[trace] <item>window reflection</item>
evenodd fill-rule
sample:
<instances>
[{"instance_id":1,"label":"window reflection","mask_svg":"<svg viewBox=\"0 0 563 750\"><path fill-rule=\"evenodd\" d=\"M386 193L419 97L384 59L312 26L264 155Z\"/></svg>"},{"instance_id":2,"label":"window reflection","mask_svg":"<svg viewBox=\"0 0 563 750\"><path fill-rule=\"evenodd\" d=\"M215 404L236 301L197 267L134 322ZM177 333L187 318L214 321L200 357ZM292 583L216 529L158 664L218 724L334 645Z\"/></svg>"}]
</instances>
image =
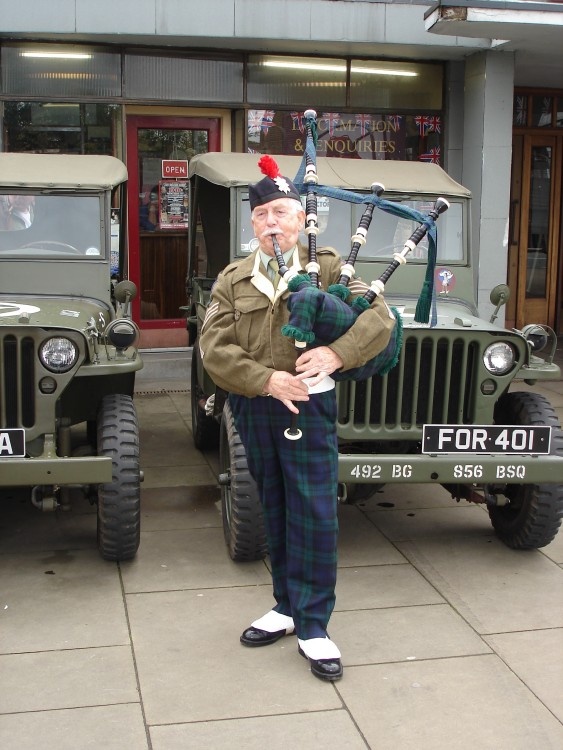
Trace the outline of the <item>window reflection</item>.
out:
<instances>
[{"instance_id":1,"label":"window reflection","mask_svg":"<svg viewBox=\"0 0 563 750\"><path fill-rule=\"evenodd\" d=\"M528 228L526 294L527 298L545 298L547 290L547 270L549 223L549 212L551 185L551 171L552 149L548 147L534 147L531 154L530 201Z\"/></svg>"}]
</instances>

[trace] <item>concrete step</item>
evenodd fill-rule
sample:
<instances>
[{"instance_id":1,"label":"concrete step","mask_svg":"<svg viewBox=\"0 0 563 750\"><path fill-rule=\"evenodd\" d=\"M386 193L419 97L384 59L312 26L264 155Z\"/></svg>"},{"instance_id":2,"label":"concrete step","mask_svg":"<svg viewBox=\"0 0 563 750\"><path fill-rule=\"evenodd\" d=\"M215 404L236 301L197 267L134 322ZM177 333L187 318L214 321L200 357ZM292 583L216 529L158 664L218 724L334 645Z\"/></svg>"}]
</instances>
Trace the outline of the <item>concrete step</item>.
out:
<instances>
[{"instance_id":1,"label":"concrete step","mask_svg":"<svg viewBox=\"0 0 563 750\"><path fill-rule=\"evenodd\" d=\"M189 389L192 347L175 350L141 350L141 355L143 362L143 369L136 374L136 390L145 389L151 384L173 381L184 384L185 388Z\"/></svg>"}]
</instances>

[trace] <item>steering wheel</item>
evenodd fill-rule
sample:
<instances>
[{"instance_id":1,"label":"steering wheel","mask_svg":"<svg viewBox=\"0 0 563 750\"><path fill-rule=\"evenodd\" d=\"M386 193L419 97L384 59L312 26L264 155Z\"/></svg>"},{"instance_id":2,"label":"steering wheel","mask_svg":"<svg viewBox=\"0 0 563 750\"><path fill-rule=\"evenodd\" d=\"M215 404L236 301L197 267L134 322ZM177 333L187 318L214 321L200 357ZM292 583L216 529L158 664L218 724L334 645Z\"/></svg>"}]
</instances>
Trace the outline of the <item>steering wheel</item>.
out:
<instances>
[{"instance_id":1,"label":"steering wheel","mask_svg":"<svg viewBox=\"0 0 563 750\"><path fill-rule=\"evenodd\" d=\"M56 246L60 248L64 248L63 252L75 254L82 255L82 252L77 248L67 243L56 241L43 240L45 241L38 241L32 242L22 246L20 249L32 249L37 248L45 250L49 249L45 246Z\"/></svg>"}]
</instances>

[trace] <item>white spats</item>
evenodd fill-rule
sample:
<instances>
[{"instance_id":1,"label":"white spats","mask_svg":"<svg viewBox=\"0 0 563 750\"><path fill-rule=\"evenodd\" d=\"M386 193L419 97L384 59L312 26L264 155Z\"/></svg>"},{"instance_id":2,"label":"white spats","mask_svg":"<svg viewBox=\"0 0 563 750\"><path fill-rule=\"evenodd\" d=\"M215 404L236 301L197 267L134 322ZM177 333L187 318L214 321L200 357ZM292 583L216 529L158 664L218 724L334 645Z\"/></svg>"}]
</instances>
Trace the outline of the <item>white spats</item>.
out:
<instances>
[{"instance_id":1,"label":"white spats","mask_svg":"<svg viewBox=\"0 0 563 750\"><path fill-rule=\"evenodd\" d=\"M294 623L291 617L281 614L273 610L272 610L251 624L252 627L271 633L277 632L285 629L288 634L294 631Z\"/></svg>"}]
</instances>

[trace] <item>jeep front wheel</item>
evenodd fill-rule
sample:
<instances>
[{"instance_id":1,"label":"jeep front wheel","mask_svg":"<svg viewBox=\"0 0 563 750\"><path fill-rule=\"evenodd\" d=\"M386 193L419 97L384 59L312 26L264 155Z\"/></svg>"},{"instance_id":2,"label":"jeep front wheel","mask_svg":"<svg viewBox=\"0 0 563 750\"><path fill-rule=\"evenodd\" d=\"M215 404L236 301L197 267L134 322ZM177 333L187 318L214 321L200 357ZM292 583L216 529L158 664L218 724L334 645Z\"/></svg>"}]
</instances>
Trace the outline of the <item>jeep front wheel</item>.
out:
<instances>
[{"instance_id":1,"label":"jeep front wheel","mask_svg":"<svg viewBox=\"0 0 563 750\"><path fill-rule=\"evenodd\" d=\"M222 499L222 512L224 535L230 557L235 561L254 561L263 559L267 553L267 549L261 504L256 485L248 469L245 449L235 426L231 409L227 401L223 411L220 432L220 479Z\"/></svg>"},{"instance_id":2,"label":"jeep front wheel","mask_svg":"<svg viewBox=\"0 0 563 750\"><path fill-rule=\"evenodd\" d=\"M140 540L140 469L138 424L136 411L131 397L123 394L116 394L103 397L97 420L97 452L99 456L110 456L112 460L112 482L99 485L97 495L97 528L98 548L103 559L111 561L119 561L131 559L135 556Z\"/></svg>"},{"instance_id":3,"label":"jeep front wheel","mask_svg":"<svg viewBox=\"0 0 563 750\"><path fill-rule=\"evenodd\" d=\"M504 493L509 502L505 505L489 506L489 515L495 531L501 540L508 546L515 549L533 549L545 546L553 540L561 524L563 513L563 484L511 484L505 486ZM547 399L538 394L523 392L512 392L502 396L495 407L495 424L533 425L552 425L551 454L563 456L563 435L555 412Z\"/></svg>"}]
</instances>

